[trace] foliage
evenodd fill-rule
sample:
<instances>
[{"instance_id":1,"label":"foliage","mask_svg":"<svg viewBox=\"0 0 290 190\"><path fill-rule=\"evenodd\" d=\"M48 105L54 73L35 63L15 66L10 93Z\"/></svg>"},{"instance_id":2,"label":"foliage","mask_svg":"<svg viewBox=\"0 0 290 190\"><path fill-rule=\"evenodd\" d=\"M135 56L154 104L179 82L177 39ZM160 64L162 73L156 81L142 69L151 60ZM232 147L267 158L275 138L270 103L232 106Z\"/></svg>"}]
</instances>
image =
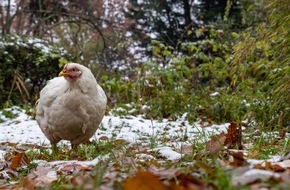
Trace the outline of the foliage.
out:
<instances>
[{"instance_id":1,"label":"foliage","mask_svg":"<svg viewBox=\"0 0 290 190\"><path fill-rule=\"evenodd\" d=\"M290 51L289 14L290 8L287 0L280 1L274 0L276 1L265 1L265 9L268 13L267 20L256 27L248 29L241 35L242 41L235 46L234 50L235 50L233 62L234 66L232 73L233 79L231 85L245 92L250 89L244 86L249 85L257 95L259 107L257 105L254 110L253 118L264 126L270 126L274 127L278 125L286 126L290 119L290 105L289 101L290 97L290 87L289 83L290 71L289 67L290 57Z\"/></svg>"},{"instance_id":2,"label":"foliage","mask_svg":"<svg viewBox=\"0 0 290 190\"><path fill-rule=\"evenodd\" d=\"M196 29L195 33L201 36L208 36L202 41L180 43L180 48L169 46L161 41L155 40L151 42L154 60L143 65L134 71L132 80L122 80L122 78L111 80L107 79L102 81L106 89L111 92L110 97L123 105L134 102L135 113L144 114L150 118L167 118L176 119L186 113L189 120L193 120L200 117L205 118L210 118L217 122L228 121L239 121L247 119L254 119L261 126L267 127L284 126L290 121L289 102L289 34L288 25L289 19L287 6L282 7L276 2L268 2L262 11L270 13L265 21L246 30L240 34L234 32L228 33L213 26L203 27ZM281 13L276 11L281 9L286 12Z\"/></svg>"},{"instance_id":3,"label":"foliage","mask_svg":"<svg viewBox=\"0 0 290 190\"><path fill-rule=\"evenodd\" d=\"M46 82L53 77L59 72L59 69L72 57L62 49L58 49L48 45L42 40L31 38L22 39L16 36L7 36L6 38L2 38L0 42L0 61L1 65L0 76L0 88L1 92L0 99L0 107L4 107L11 106L11 104L30 103L36 102L37 95Z\"/></svg>"},{"instance_id":4,"label":"foliage","mask_svg":"<svg viewBox=\"0 0 290 190\"><path fill-rule=\"evenodd\" d=\"M240 1L238 0L202 0L198 1L186 0L179 1L173 0L161 0L163 1L149 0L140 1L134 0L130 0L132 5L126 13L127 18L133 19L138 27L134 27L133 33L137 36L143 36L139 39L143 46L148 46L148 43L152 40L157 40L166 45L178 48L181 43L192 42L202 40L208 38L211 33L209 32L204 35L199 35L196 28L207 27L210 25L214 25L226 32L230 33L234 31L237 32L246 28L259 20L261 17L255 9L255 1L249 0Z\"/></svg>"},{"instance_id":5,"label":"foliage","mask_svg":"<svg viewBox=\"0 0 290 190\"><path fill-rule=\"evenodd\" d=\"M234 104L237 108L243 102L227 95L222 95L219 103L223 101L224 106L219 105L212 107L213 104L218 104L216 98L210 98L211 93L218 91L226 90L230 83L229 65L231 58L230 56L232 43L225 43L220 40L224 34L223 31L210 28L211 38L196 42L189 42L181 44L183 54L177 54L175 48L168 46L158 41L152 41L152 54L156 57L156 61L149 62L134 70L132 76L132 80L125 80L120 77L111 79L107 76L103 76L100 82L106 90L111 100L118 100L117 104L122 105L129 103L136 109L138 114L144 114L149 118L167 118L176 119L185 113L188 113L187 118L192 121L199 117L200 114L206 117L213 117L219 122L224 120L238 118L233 116L236 109L232 110ZM235 115L239 115L244 110L240 109ZM226 103L231 99L233 99L231 104ZM231 39L234 40L235 35L231 35Z\"/></svg>"},{"instance_id":6,"label":"foliage","mask_svg":"<svg viewBox=\"0 0 290 190\"><path fill-rule=\"evenodd\" d=\"M252 158L268 159L275 155L284 155L288 152L290 140L286 136L290 119L290 98L289 37L289 4L287 0L255 1L262 4L256 6L252 1L242 1L247 3L247 10L243 10L243 24L253 26L244 31L233 30L231 21L226 19L231 13L231 1L227 1L224 19L229 23L220 28L221 22L210 25L206 25L187 31L186 35L193 35L198 36L198 40L179 40L170 45L162 39L151 40L150 48L153 59L136 68L126 76L111 73L101 76L99 83L104 87L109 99L110 106L115 108L111 112L118 115L141 114L147 118L160 119L167 118L171 120L183 117L179 129L182 133L178 137L155 133L149 137L142 134L136 143L124 144L121 139L114 140L118 133L128 123L120 123L112 134L112 140L105 136L97 142L79 147L77 156L63 146L60 154L53 154L45 148L40 148L39 152L35 151L28 151L28 156L33 160L44 159L48 161L73 159L76 157L80 160L91 160L98 156L110 155L110 161L100 161L94 169L81 167L77 174L71 171L79 169L76 163L57 171L57 179L51 184L51 188L85 188L85 185L93 185L91 188L101 185L109 185L117 189L122 187L121 183L133 173L139 170L156 168L163 173L165 168L175 169L171 171L165 170L166 175L156 177L159 183L166 182L171 178L174 185L182 185L184 181L188 183L193 181L192 177L197 177L194 181L215 189L242 189L258 187L257 182L262 187L281 184L282 177L275 180L273 176L266 182L258 178L242 187L234 183L237 176L248 180L254 176L246 178L241 172ZM9 67L6 72L0 71L0 87L6 91L6 95L0 95L6 101L5 106L11 103L18 103L21 99L32 100L35 94L48 78L54 76L59 70L59 66L65 63L68 58L61 50L54 49L44 53L40 47L23 40L23 45L12 45L8 43L1 48L10 48L0 51L1 64ZM206 143L208 136L204 131L199 131L200 137L188 138L188 133L183 122L192 121L199 119L198 125L206 128L213 122L222 122L237 121L241 130L241 124L245 125L242 139L242 133L234 133L232 138L244 144L243 151L236 150L232 152L222 141L224 133L214 136ZM166 142L172 142L170 145L179 144L174 150L182 155L180 160L169 161L153 150ZM265 165L256 163L253 170L270 171L283 176L289 172L289 167L277 168L277 162L266 161ZM13 112L2 112L7 117L14 117ZM35 173L31 171L30 180L35 181ZM34 75L39 81L33 87ZM152 156L140 159L140 154ZM29 170L24 170L22 175L29 175ZM190 178L181 178L184 174L190 174ZM285 182L285 189L289 187L288 178ZM171 129L170 122L164 131ZM14 42L20 40L13 38L9 40ZM261 8L261 16L256 11ZM14 82L11 89L9 81ZM248 151L247 157L242 153ZM262 18L265 12L268 17ZM289 160L289 153L288 157L280 158ZM229 165L231 170L225 170ZM254 12L247 15L247 11ZM218 18L212 18L214 22ZM253 131L260 126L259 130ZM8 101L4 98L10 97ZM177 139L182 139L182 143Z\"/></svg>"},{"instance_id":7,"label":"foliage","mask_svg":"<svg viewBox=\"0 0 290 190\"><path fill-rule=\"evenodd\" d=\"M111 107L118 105L114 112L118 114L143 114L149 118L166 118L175 119L187 113L187 118L192 121L198 118L209 118L217 122L250 119L255 119L261 126L286 125L289 120L289 63L289 35L288 24L289 20L288 11L289 7L281 5L276 1L268 1L264 4L259 1L244 1L242 5L242 18L236 17L242 20L244 27L251 25L246 31L237 31L231 20L232 10L236 6L229 1L223 2L227 12L223 14L223 19L214 18L207 21L212 25L204 25L182 32L176 31L185 35L187 40L179 39L171 45L162 39L151 40L150 48L152 59L131 71L126 71L127 76L122 75L118 69L114 76L112 70L100 77L100 83L106 90ZM15 81L15 86L23 100L32 94L24 82L28 75L22 77L18 71L10 81ZM160 12L167 2L153 2L147 6L156 6ZM91 65L95 74L101 69ZM41 56L36 61L46 60L45 56ZM206 3L200 6L209 6L210 2ZM6 98L13 93L5 93ZM44 84L44 80L37 84ZM30 89L36 86L30 85ZM254 21L249 23L249 19ZM34 78L29 78L30 82ZM283 12L276 11L281 9Z\"/></svg>"}]
</instances>

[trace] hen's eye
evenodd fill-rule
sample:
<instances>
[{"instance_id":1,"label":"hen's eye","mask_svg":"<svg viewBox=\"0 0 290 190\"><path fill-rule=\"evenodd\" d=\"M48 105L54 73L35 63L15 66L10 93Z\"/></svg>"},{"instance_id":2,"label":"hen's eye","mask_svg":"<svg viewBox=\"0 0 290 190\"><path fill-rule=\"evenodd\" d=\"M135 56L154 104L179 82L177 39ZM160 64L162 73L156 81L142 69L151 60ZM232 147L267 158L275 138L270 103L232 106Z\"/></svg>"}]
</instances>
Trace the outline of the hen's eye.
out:
<instances>
[{"instance_id":1,"label":"hen's eye","mask_svg":"<svg viewBox=\"0 0 290 190\"><path fill-rule=\"evenodd\" d=\"M75 68L73 68L72 71L75 72Z\"/></svg>"}]
</instances>

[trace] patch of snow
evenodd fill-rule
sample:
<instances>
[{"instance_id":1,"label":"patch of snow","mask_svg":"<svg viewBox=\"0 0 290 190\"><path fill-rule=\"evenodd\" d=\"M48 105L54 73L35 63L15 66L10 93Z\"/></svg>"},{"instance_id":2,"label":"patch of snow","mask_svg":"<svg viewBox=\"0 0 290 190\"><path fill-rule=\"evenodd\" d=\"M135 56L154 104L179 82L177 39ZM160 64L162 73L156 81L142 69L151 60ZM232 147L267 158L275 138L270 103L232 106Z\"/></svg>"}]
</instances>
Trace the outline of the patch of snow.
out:
<instances>
[{"instance_id":1,"label":"patch of snow","mask_svg":"<svg viewBox=\"0 0 290 190\"><path fill-rule=\"evenodd\" d=\"M116 116L111 113L104 117L101 125L91 140L95 140L105 136L109 139L122 139L131 143L150 143L150 139L156 139L157 145L179 148L182 143L190 143L192 140L206 142L209 138L212 135L227 131L228 123L220 125L213 125L210 127L201 126L199 122L192 124L187 121L187 113L175 121L164 119L161 121L146 119L141 115L133 116L132 114L125 117ZM35 144L48 146L50 144L48 140L42 132L35 120L26 114L24 110L16 107L11 110L14 113L19 115L13 119L6 118L0 111L0 118L5 121L0 124L0 143L11 142L9 143L28 144ZM162 138L173 139L165 144L161 142ZM68 141L61 141L62 144L69 144ZM187 140L185 141L185 135Z\"/></svg>"},{"instance_id":2,"label":"patch of snow","mask_svg":"<svg viewBox=\"0 0 290 190\"><path fill-rule=\"evenodd\" d=\"M181 158L181 154L177 152L172 150L172 148L168 147L160 147L158 148L152 149L152 151L158 151L160 155L161 156L167 158L169 160L179 160Z\"/></svg>"},{"instance_id":3,"label":"patch of snow","mask_svg":"<svg viewBox=\"0 0 290 190\"><path fill-rule=\"evenodd\" d=\"M264 164L265 162L265 160L250 159L249 159L247 159L247 161L250 165L250 168L254 168L255 165L260 164Z\"/></svg>"},{"instance_id":4,"label":"patch of snow","mask_svg":"<svg viewBox=\"0 0 290 190\"><path fill-rule=\"evenodd\" d=\"M232 180L233 184L236 185L244 185L252 183L256 181L263 181L261 182L267 181L272 178L278 179L279 177L280 179L280 174L276 173L272 172L274 171L269 171L257 169L253 169L246 171L246 172L239 176L234 176Z\"/></svg>"},{"instance_id":5,"label":"patch of snow","mask_svg":"<svg viewBox=\"0 0 290 190\"><path fill-rule=\"evenodd\" d=\"M4 157L6 153L6 151L0 150L0 161L4 161L5 160Z\"/></svg>"},{"instance_id":6,"label":"patch of snow","mask_svg":"<svg viewBox=\"0 0 290 190\"><path fill-rule=\"evenodd\" d=\"M0 124L0 128L1 132L0 137L0 143L10 142L10 143L31 144L37 144L48 145L49 143L48 139L45 137L41 130L38 126L37 122L27 115L24 110L13 108L15 109L12 109L13 114L17 114L18 116L14 119L10 120L12 119L5 118L5 122ZM0 117L3 118L3 116Z\"/></svg>"},{"instance_id":7,"label":"patch of snow","mask_svg":"<svg viewBox=\"0 0 290 190\"><path fill-rule=\"evenodd\" d=\"M282 157L277 155L272 155L271 154L270 159L266 160L269 162L279 162L280 161Z\"/></svg>"},{"instance_id":8,"label":"patch of snow","mask_svg":"<svg viewBox=\"0 0 290 190\"><path fill-rule=\"evenodd\" d=\"M57 173L56 171L52 170L50 171L46 174L46 179L50 181L54 181L55 180L58 178Z\"/></svg>"},{"instance_id":9,"label":"patch of snow","mask_svg":"<svg viewBox=\"0 0 290 190\"><path fill-rule=\"evenodd\" d=\"M0 171L0 175L3 176L2 179L11 179L7 171L5 169L4 171Z\"/></svg>"},{"instance_id":10,"label":"patch of snow","mask_svg":"<svg viewBox=\"0 0 290 190\"><path fill-rule=\"evenodd\" d=\"M145 154L144 153L140 154L138 154L134 155L138 158L143 159L153 159L155 158L151 155L149 154Z\"/></svg>"}]
</instances>

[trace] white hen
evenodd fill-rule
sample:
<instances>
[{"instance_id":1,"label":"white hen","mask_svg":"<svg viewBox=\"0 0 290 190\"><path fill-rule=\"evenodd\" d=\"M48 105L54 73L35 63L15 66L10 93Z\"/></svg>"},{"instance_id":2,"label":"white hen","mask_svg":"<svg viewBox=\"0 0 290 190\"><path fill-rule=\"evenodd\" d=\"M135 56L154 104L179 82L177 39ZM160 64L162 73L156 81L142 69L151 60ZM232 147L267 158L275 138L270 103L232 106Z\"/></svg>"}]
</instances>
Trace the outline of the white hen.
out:
<instances>
[{"instance_id":1,"label":"white hen","mask_svg":"<svg viewBox=\"0 0 290 190\"><path fill-rule=\"evenodd\" d=\"M49 140L53 147L61 140L67 140L71 142L72 147L75 147L79 144L87 141L94 135L105 113L107 98L104 91L98 84L94 76L88 68L76 63L70 63L65 65L59 76L49 81L47 85L40 91L40 98L38 102L37 109L36 119L42 131Z\"/></svg>"}]
</instances>

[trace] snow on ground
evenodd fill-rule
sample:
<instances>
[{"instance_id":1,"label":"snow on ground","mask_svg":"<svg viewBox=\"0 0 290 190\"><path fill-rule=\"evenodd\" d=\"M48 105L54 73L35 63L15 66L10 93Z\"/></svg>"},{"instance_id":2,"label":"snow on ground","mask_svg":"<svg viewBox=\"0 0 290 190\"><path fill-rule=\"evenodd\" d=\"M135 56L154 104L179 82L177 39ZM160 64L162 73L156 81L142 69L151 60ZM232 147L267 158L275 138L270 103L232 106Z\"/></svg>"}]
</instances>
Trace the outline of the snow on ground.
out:
<instances>
[{"instance_id":1,"label":"snow on ground","mask_svg":"<svg viewBox=\"0 0 290 190\"><path fill-rule=\"evenodd\" d=\"M101 137L105 137L109 139L122 139L131 143L149 143L154 140L158 143L157 146L160 154L169 159L172 160L180 158L180 154L170 149L170 147L174 148L178 148L182 145L200 141L204 142L208 140L208 137L214 134L218 134L222 132L226 132L227 128L229 125L228 123L220 125L213 125L210 127L203 127L198 123L190 124L186 119L186 113L176 121L171 121L164 119L161 121L145 119L141 116L128 116L124 118L110 114L110 115L104 117L101 125L92 139L98 139ZM13 119L6 118L0 111L0 119L5 121L0 124L0 143L4 143L8 142L11 143L26 144L49 145L49 142L40 129L36 121L26 114L24 110L16 107L11 108L13 113L19 115ZM160 139L164 138L171 139L166 143L161 143ZM69 143L65 141L62 143ZM0 157L1 159L1 152Z\"/></svg>"}]
</instances>

